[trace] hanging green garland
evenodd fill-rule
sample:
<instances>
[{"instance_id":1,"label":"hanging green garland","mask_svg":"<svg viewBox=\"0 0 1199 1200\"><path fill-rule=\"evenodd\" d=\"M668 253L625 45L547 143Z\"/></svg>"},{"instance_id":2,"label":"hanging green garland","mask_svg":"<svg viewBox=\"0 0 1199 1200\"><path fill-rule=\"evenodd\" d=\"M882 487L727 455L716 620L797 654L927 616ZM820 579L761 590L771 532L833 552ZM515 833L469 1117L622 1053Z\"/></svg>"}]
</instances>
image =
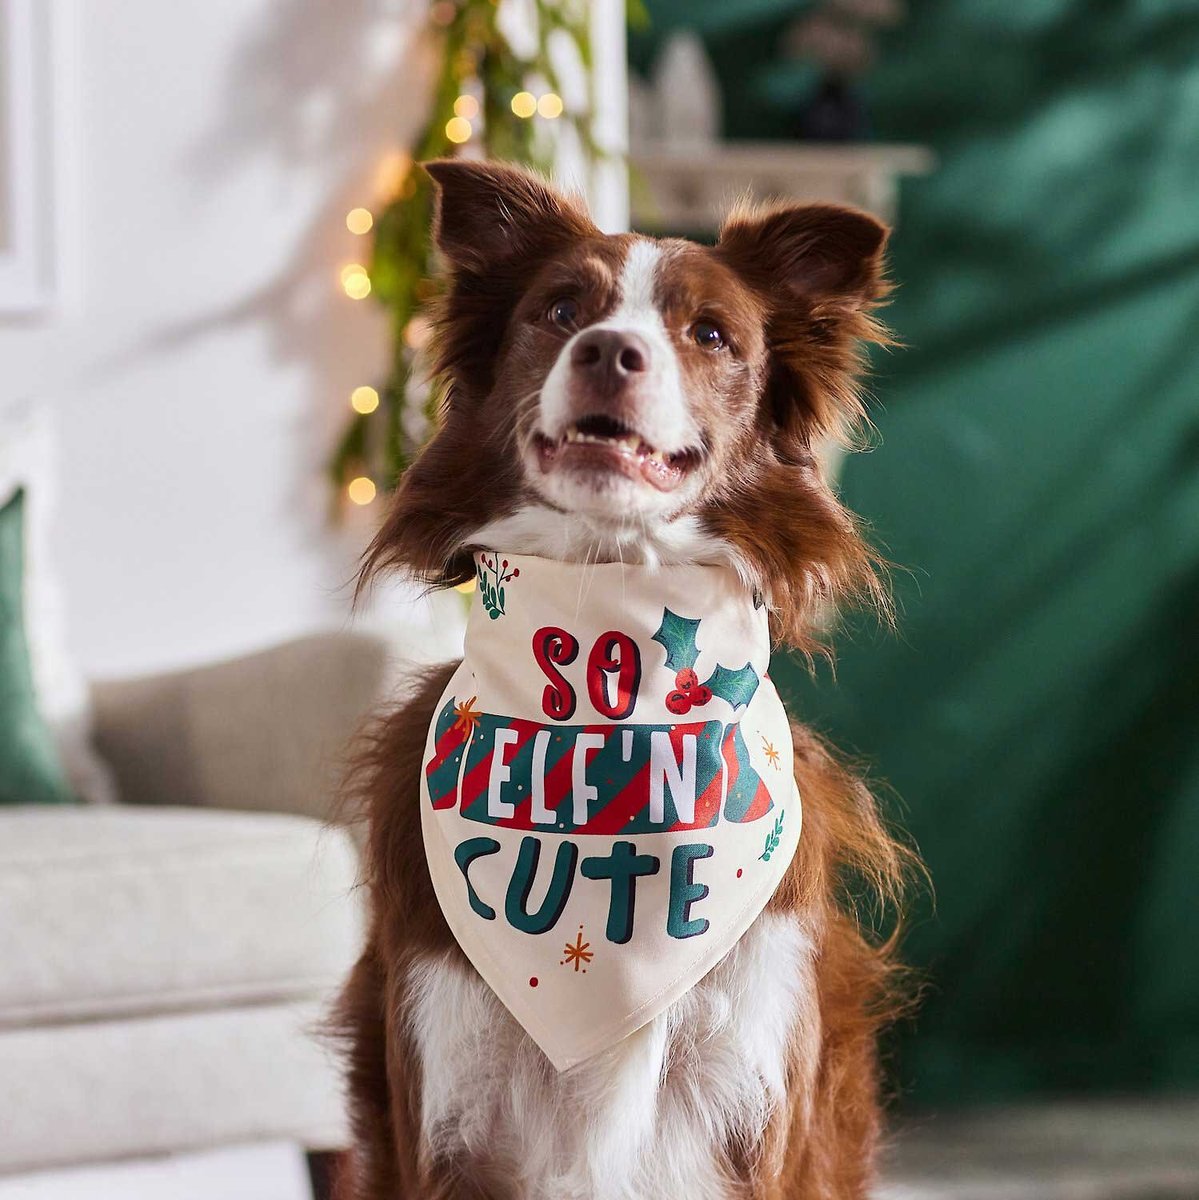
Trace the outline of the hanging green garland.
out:
<instances>
[{"instance_id":1,"label":"hanging green garland","mask_svg":"<svg viewBox=\"0 0 1199 1200\"><path fill-rule=\"evenodd\" d=\"M564 121L574 129L585 156L593 162L598 152L591 134L589 114L566 111L561 81L549 47L556 38L568 41L589 80L592 65L586 0L534 0L535 45L527 58L516 51L500 27L496 0L438 0L429 11L429 32L436 45L440 63L427 123L397 174L395 195L377 215L355 208L346 221L355 232L375 231L369 270L355 264L342 270L341 285L351 298L375 297L390 313L394 349L388 378L377 388L362 386L351 395L353 413L329 463L329 475L338 495L362 505L393 488L436 424L441 398L422 376L421 355L429 325L422 311L435 293L429 235L432 212L431 180L412 164L449 155L463 146L483 155L548 168L552 144L543 123ZM537 80L542 86L539 95L530 90Z\"/></svg>"}]
</instances>

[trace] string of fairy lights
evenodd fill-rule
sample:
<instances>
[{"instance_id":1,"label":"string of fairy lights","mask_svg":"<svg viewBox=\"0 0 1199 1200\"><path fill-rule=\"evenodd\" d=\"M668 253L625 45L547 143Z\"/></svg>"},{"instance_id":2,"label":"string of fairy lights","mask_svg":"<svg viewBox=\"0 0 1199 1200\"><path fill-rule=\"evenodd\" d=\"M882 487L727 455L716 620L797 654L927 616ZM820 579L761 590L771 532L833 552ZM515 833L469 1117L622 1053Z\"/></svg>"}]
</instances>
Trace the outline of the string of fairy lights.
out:
<instances>
[{"instance_id":1,"label":"string of fairy lights","mask_svg":"<svg viewBox=\"0 0 1199 1200\"><path fill-rule=\"evenodd\" d=\"M581 70L589 71L588 5L582 0L534 0L537 28L534 48L518 54L502 29L495 0L438 0L429 9L429 34L440 40L440 70L433 89L429 116L410 153L393 153L380 165L375 191L385 199L377 208L354 206L344 215L349 234L369 240L369 251L340 267L338 279L345 296L354 301L375 300L389 311L393 333L390 369L386 380L359 383L350 390L346 426L329 462L329 475L339 498L363 507L393 488L438 421L442 395L424 376L422 356L431 332L425 308L437 292L429 235L432 201L431 182L415 163L462 152L547 167L552 143L546 123L565 122L575 130L583 154L591 160L598 154L585 112L572 112L565 101L557 64L563 56L550 53L553 40L566 39Z\"/></svg>"}]
</instances>

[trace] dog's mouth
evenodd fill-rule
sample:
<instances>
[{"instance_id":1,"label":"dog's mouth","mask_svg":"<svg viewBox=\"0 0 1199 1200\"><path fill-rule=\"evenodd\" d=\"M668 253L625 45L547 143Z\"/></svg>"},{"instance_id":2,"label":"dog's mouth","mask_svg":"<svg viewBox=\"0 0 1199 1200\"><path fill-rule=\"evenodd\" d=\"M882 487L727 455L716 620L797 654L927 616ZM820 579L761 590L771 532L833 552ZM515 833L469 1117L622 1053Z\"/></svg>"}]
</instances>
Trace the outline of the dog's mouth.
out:
<instances>
[{"instance_id":1,"label":"dog's mouth","mask_svg":"<svg viewBox=\"0 0 1199 1200\"><path fill-rule=\"evenodd\" d=\"M679 486L699 460L701 452L691 449L674 452L663 452L649 443L634 429L608 416L591 414L571 424L559 438L552 439L540 432L535 433L534 443L540 467L544 473L560 470L591 473L617 473L633 480L644 482L662 492L670 492Z\"/></svg>"}]
</instances>

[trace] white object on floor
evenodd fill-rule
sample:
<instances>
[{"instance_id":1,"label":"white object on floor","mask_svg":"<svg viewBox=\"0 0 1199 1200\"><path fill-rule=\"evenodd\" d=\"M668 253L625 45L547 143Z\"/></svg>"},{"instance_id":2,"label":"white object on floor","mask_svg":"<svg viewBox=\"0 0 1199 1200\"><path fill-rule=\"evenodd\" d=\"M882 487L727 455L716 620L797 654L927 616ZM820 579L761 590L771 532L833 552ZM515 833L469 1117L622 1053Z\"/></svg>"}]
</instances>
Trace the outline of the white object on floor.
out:
<instances>
[{"instance_id":1,"label":"white object on floor","mask_svg":"<svg viewBox=\"0 0 1199 1200\"><path fill-rule=\"evenodd\" d=\"M292 1143L276 1142L224 1148L202 1153L0 1178L0 1200L214 1200L312 1200L304 1153Z\"/></svg>"}]
</instances>

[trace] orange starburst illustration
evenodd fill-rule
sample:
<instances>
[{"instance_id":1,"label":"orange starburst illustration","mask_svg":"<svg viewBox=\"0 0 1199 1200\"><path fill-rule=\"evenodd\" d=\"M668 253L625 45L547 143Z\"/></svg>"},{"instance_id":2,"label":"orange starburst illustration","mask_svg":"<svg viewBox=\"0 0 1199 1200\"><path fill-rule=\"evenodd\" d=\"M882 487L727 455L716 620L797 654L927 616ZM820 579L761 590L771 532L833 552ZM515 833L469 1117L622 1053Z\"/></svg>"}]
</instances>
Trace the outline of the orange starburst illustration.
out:
<instances>
[{"instance_id":1,"label":"orange starburst illustration","mask_svg":"<svg viewBox=\"0 0 1199 1200\"><path fill-rule=\"evenodd\" d=\"M776 769L781 769L779 765L780 756L779 752L765 736L761 734L763 743L763 751L769 763Z\"/></svg>"},{"instance_id":2,"label":"orange starburst illustration","mask_svg":"<svg viewBox=\"0 0 1199 1200\"><path fill-rule=\"evenodd\" d=\"M590 951L590 943L583 940L583 928L581 925L575 943L567 943L564 948L565 959L561 960L560 965L572 964L576 973L582 970L586 973L586 963L590 963L594 956L594 952Z\"/></svg>"},{"instance_id":3,"label":"orange starburst illustration","mask_svg":"<svg viewBox=\"0 0 1199 1200\"><path fill-rule=\"evenodd\" d=\"M482 714L473 708L478 696L473 696L468 699L455 705L454 710L457 719L454 724L453 729L462 731L464 741L468 739L477 726Z\"/></svg>"}]
</instances>

